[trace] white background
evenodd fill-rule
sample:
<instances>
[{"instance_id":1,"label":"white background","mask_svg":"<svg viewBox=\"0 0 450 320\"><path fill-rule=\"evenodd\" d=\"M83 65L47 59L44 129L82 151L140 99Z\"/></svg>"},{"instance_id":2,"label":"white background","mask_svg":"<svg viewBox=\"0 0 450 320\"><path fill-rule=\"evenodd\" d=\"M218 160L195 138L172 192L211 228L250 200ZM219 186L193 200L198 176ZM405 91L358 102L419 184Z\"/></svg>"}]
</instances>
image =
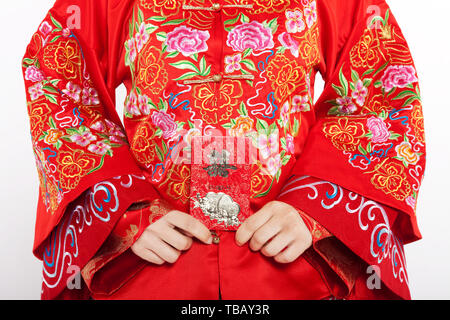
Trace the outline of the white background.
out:
<instances>
[{"instance_id":1,"label":"white background","mask_svg":"<svg viewBox=\"0 0 450 320\"><path fill-rule=\"evenodd\" d=\"M414 299L450 299L450 255L449 244L450 210L449 206L450 156L450 52L449 22L450 0L388 0L394 14L399 22L410 46L420 76L424 110L428 154L426 176L419 199L418 212L419 223L424 239L407 246L406 252L411 290ZM0 96L1 100L0 133L0 299L38 299L40 295L41 277L41 264L31 253L33 239L38 182L30 140L29 128L21 69L21 60L28 42L54 1L50 0L17 0L0 2L0 39L1 43L0 58ZM119 95L117 109L121 109L124 94L122 88Z\"/></svg>"}]
</instances>

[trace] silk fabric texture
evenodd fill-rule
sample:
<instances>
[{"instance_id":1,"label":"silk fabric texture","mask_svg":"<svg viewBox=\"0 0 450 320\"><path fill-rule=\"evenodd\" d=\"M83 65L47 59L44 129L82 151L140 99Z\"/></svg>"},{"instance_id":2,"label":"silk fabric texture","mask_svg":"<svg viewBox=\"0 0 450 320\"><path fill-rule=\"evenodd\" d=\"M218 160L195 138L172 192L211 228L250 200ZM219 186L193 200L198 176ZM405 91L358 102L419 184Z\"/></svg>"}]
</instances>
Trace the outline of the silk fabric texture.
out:
<instances>
[{"instance_id":1,"label":"silk fabric texture","mask_svg":"<svg viewBox=\"0 0 450 320\"><path fill-rule=\"evenodd\" d=\"M404 36L385 1L330 0L235 1L89 0L79 1L75 7L68 0L58 0L32 37L23 59L23 67L32 140L40 181L34 252L44 263L43 298L194 298L217 299L220 285L222 298L244 298L317 299L331 297L355 299L372 298L410 298L403 245L421 238L415 215L418 194L425 167L425 140L418 77ZM175 265L153 266L145 263L130 252L129 248L146 227L172 209L189 212L190 166L174 162L174 149L189 151L192 136L213 134L250 138L262 156L251 166L251 208L253 213L271 200L285 201L297 208L313 234L314 246L290 265L283 266L245 247L236 247L233 232L220 231L220 245L207 247L197 242ZM121 83L127 87L123 127L115 108L115 90ZM382 281L382 287L372 291L366 284L368 266L372 266ZM314 104L314 79L319 72L325 81L325 91ZM148 209L126 212L130 205L142 201L152 202ZM82 290L69 290L67 284L82 273Z\"/></svg>"}]
</instances>

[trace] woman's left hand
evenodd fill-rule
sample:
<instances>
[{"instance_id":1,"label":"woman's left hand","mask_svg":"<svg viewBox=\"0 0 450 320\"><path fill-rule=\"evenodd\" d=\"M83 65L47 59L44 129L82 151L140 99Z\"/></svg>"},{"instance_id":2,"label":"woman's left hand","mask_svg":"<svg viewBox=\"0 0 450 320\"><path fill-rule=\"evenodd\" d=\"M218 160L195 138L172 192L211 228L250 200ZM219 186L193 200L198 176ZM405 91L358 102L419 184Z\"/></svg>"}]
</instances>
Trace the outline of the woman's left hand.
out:
<instances>
[{"instance_id":1,"label":"woman's left hand","mask_svg":"<svg viewBox=\"0 0 450 320\"><path fill-rule=\"evenodd\" d=\"M270 257L274 257L274 260L280 263L289 263L294 261L308 249L312 244L312 238L311 234L297 210L289 204L278 201L273 201L268 203L260 210L252 215L244 221L237 231L235 236L236 242L240 247L250 240L249 247L255 251L259 251L266 256Z\"/></svg>"}]
</instances>

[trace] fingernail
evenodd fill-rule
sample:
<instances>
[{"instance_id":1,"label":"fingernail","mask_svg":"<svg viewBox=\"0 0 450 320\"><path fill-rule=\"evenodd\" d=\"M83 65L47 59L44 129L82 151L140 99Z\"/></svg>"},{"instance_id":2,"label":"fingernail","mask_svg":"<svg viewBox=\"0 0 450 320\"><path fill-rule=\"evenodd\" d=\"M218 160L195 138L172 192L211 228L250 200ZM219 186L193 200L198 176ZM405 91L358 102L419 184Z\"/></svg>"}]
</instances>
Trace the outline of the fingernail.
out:
<instances>
[{"instance_id":1,"label":"fingernail","mask_svg":"<svg viewBox=\"0 0 450 320\"><path fill-rule=\"evenodd\" d=\"M213 238L211 237L209 237L208 241L207 239L207 244L212 244Z\"/></svg>"}]
</instances>

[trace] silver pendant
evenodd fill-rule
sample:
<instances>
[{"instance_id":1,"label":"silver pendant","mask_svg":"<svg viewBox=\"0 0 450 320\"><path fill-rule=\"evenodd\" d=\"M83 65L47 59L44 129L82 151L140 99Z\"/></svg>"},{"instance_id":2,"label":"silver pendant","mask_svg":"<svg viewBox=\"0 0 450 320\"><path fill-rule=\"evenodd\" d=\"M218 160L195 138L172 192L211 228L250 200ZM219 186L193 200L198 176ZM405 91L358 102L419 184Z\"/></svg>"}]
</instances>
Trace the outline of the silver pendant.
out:
<instances>
[{"instance_id":1,"label":"silver pendant","mask_svg":"<svg viewBox=\"0 0 450 320\"><path fill-rule=\"evenodd\" d=\"M241 224L238 218L238 213L239 215L241 209L238 203L233 200L232 197L225 193L221 192L217 193L213 192L208 192L205 197L202 198L198 192L195 200L194 198L194 208L199 207L205 215L209 217L212 220L216 220L220 223L224 223L228 226L236 226Z\"/></svg>"}]
</instances>

